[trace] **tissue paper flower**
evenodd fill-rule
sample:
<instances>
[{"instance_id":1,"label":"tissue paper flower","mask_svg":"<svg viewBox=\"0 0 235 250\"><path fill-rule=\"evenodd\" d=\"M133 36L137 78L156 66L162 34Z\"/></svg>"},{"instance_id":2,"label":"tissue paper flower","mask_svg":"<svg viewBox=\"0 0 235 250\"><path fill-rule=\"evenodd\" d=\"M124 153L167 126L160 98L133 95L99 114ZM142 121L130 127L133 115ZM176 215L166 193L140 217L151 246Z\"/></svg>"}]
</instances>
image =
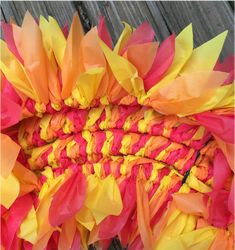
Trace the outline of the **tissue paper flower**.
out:
<instances>
[{"instance_id":1,"label":"tissue paper flower","mask_svg":"<svg viewBox=\"0 0 235 250\"><path fill-rule=\"evenodd\" d=\"M118 238L123 246L131 250L147 249L168 250L200 249L221 250L233 249L233 203L234 91L234 57L230 56L221 63L217 61L228 31L222 33L194 50L192 25L187 26L179 35L173 34L160 44L154 40L155 32L146 21L135 29L126 23L117 43L113 46L104 18L100 18L99 25L84 34L78 15L74 15L70 30L66 27L61 28L53 17L46 19L42 15L37 22L27 11L21 27L13 23L1 23L5 42L1 40L1 227L1 249L8 250L20 249L31 250L67 250L87 249L90 244L102 249L107 249L114 238Z\"/></svg>"}]
</instances>

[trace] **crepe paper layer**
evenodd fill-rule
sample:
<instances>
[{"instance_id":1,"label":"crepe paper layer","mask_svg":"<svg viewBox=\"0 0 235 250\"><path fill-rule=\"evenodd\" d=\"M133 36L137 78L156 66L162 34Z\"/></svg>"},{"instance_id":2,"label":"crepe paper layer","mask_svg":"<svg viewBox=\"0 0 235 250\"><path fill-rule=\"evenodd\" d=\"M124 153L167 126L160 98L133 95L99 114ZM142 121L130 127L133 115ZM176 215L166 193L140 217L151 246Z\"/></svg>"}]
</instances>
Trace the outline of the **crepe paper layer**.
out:
<instances>
[{"instance_id":1,"label":"crepe paper layer","mask_svg":"<svg viewBox=\"0 0 235 250\"><path fill-rule=\"evenodd\" d=\"M199 150L211 137L210 133L202 126L200 126L190 118L180 118L176 116L166 116L158 113L152 109L146 109L145 107L137 106L109 106L100 106L89 110L75 109L62 113L48 114L41 119L36 117L32 123L32 118L26 119L22 122L20 130L22 131L22 140L26 140L28 148L44 145L64 136L65 135L70 135L74 133L78 133L84 130L95 131L115 129L123 130L123 132L130 132L154 135L160 135L170 139L175 142L181 143Z\"/></svg>"},{"instance_id":2,"label":"crepe paper layer","mask_svg":"<svg viewBox=\"0 0 235 250\"><path fill-rule=\"evenodd\" d=\"M133 133L123 133L122 131L116 130L110 131L108 130L104 132L94 132L84 131L71 137L61 140L57 140L53 143L48 145L32 149L28 155L29 157L28 161L32 170L37 168L41 169L48 165L57 168L64 164L60 161L63 159L71 163L83 163L87 161L91 161L95 162L100 159L107 156L128 155L138 156L160 161L174 166L183 172L185 172L193 165L196 158L196 152L195 150L184 145L172 142L164 137L144 135Z\"/></svg>"},{"instance_id":3,"label":"crepe paper layer","mask_svg":"<svg viewBox=\"0 0 235 250\"><path fill-rule=\"evenodd\" d=\"M234 113L234 55L229 56L222 63L218 59L226 37L227 30L194 50L192 25L186 26L179 35L173 34L161 43L154 41L155 32L146 21L135 29L126 23L118 40L114 46L103 16L97 25L85 35L78 15L74 15L70 30L66 24L62 29L53 17L40 17L37 23L27 11L21 27L11 23L1 23L5 42L1 40L1 164L1 248L7 250L17 249L30 250L52 250L87 249L90 244L102 249L108 249L113 239L118 237L123 247L133 250L143 250L189 249L228 250L233 249L234 201Z\"/></svg>"}]
</instances>

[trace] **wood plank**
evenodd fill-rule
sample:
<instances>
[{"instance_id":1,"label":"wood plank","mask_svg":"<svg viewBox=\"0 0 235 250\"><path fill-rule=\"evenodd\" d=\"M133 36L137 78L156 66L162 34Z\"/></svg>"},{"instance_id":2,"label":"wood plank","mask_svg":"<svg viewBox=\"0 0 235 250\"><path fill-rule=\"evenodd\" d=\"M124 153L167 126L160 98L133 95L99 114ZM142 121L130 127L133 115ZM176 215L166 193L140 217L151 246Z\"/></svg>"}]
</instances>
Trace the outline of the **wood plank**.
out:
<instances>
[{"instance_id":1,"label":"wood plank","mask_svg":"<svg viewBox=\"0 0 235 250\"><path fill-rule=\"evenodd\" d=\"M6 22L5 17L1 6L1 15L0 13L1 18L1 22L4 21L5 23L5 20ZM3 34L1 28L0 31L0 39L3 39Z\"/></svg>"},{"instance_id":2,"label":"wood plank","mask_svg":"<svg viewBox=\"0 0 235 250\"><path fill-rule=\"evenodd\" d=\"M14 1L4 1L2 4L2 9L7 21L12 15L18 24L21 24L26 10L29 10L32 15L37 18L41 14L45 16L51 15L57 19L60 25L64 25L67 21L70 25L73 14L78 10L84 27L86 31L98 23L100 14L106 17L108 27L115 43L124 26L120 21L125 21L135 27L146 20L151 23L156 33L156 39L160 41L164 40L171 33L175 31L177 34L187 25L192 21L194 29L194 37L195 47L205 42L228 28L229 32L223 51L222 56L223 57L234 52L234 45L233 12L229 2L214 2L206 1L202 2L184 1L145 1L147 2L139 1L132 2L126 1L96 1L74 2L60 1L56 2L44 1L39 2L33 1Z\"/></svg>"},{"instance_id":3,"label":"wood plank","mask_svg":"<svg viewBox=\"0 0 235 250\"><path fill-rule=\"evenodd\" d=\"M165 24L164 19L159 11L155 8L157 15L154 17L149 9L147 2L141 1L136 1L132 2L126 1L86 1L82 3L83 7L86 13L87 12L91 22L93 26L97 24L99 19L99 16L102 15L106 17L107 27L108 25L109 30L114 42L116 41L120 34L123 28L121 21L124 21L135 27L136 27L142 23L147 20L153 27L156 32L157 30L156 36L157 40L161 40L169 35L170 33Z\"/></svg>"},{"instance_id":4,"label":"wood plank","mask_svg":"<svg viewBox=\"0 0 235 250\"><path fill-rule=\"evenodd\" d=\"M82 2L83 8L90 18L92 25L96 25L101 14L105 16L106 18L109 29L114 41L116 41L123 27L121 20L127 22L135 27L137 26L146 20L150 22L156 33L157 40L161 41L174 31L177 34L190 23L193 23L195 48L227 29L229 31L222 54L223 58L229 54L234 53L234 45L233 12L229 3L224 1L145 1L147 2L137 1L133 2L123 1L118 2L116 1L109 2L99 1L85 1L87 2Z\"/></svg>"},{"instance_id":5,"label":"wood plank","mask_svg":"<svg viewBox=\"0 0 235 250\"><path fill-rule=\"evenodd\" d=\"M233 14L234 12L234 1L228 1L229 4L233 10Z\"/></svg>"},{"instance_id":6,"label":"wood plank","mask_svg":"<svg viewBox=\"0 0 235 250\"><path fill-rule=\"evenodd\" d=\"M0 17L1 21L6 21L3 10L2 11L2 6L1 9L1 14L0 16L1 18Z\"/></svg>"},{"instance_id":7,"label":"wood plank","mask_svg":"<svg viewBox=\"0 0 235 250\"><path fill-rule=\"evenodd\" d=\"M223 58L228 55L234 52L234 40L233 17L233 12L231 7L228 2L224 1L173 1L167 2L161 1L157 1L153 4L157 5L160 11L164 17L167 25L171 31L178 33L187 25L192 22L193 23L194 37L194 42L196 47L201 44L212 38L225 30L229 30L222 53Z\"/></svg>"},{"instance_id":8,"label":"wood plank","mask_svg":"<svg viewBox=\"0 0 235 250\"><path fill-rule=\"evenodd\" d=\"M73 2L74 5L77 10L80 17L81 22L83 26L85 32L87 32L91 29L92 25L91 24L89 16L88 18L88 13L86 11L83 6L83 2L79 1L75 1L77 2Z\"/></svg>"},{"instance_id":9,"label":"wood plank","mask_svg":"<svg viewBox=\"0 0 235 250\"><path fill-rule=\"evenodd\" d=\"M74 13L76 12L76 9L73 3L69 1L60 1L56 2L44 1L6 1L2 2L2 8L7 21L9 21L10 17L13 16L16 21L17 25L21 25L24 16L26 11L28 10L35 18L37 18L41 15L45 16L46 17L49 15L53 16L57 20L60 25L64 25L67 21L69 25L70 24Z\"/></svg>"}]
</instances>

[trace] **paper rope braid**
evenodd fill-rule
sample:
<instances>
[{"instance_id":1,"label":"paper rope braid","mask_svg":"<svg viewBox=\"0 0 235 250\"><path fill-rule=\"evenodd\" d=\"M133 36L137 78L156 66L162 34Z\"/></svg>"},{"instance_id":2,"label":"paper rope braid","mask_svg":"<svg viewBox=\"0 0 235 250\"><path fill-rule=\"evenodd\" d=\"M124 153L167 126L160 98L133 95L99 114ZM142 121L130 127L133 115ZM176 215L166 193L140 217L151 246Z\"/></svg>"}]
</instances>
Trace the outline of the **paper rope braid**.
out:
<instances>
[{"instance_id":1,"label":"paper rope braid","mask_svg":"<svg viewBox=\"0 0 235 250\"><path fill-rule=\"evenodd\" d=\"M195 249L226 250L233 249L234 209L233 205L234 139L234 57L230 56L220 63L218 59L227 34L227 30L194 50L192 25L188 26L178 35L173 34L160 44L154 41L155 33L147 21L135 29L126 23L117 43L113 46L104 18L100 18L99 25L84 35L78 15L74 15L70 30L65 26L62 30L52 16L47 20L41 16L37 23L27 11L21 27L12 22L1 24L5 41L1 41L1 187L1 247L5 250L21 249L26 250L68 250L87 249L90 244L107 250L113 238L118 237L123 247L133 250L173 250L191 250Z\"/></svg>"}]
</instances>

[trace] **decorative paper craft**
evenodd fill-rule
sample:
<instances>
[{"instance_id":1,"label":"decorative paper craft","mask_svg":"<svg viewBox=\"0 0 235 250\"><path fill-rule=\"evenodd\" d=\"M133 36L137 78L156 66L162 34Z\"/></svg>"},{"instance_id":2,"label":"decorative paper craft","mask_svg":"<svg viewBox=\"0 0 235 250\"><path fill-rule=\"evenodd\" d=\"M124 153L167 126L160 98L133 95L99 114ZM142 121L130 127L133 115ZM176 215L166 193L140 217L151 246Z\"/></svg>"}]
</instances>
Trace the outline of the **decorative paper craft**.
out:
<instances>
[{"instance_id":1,"label":"decorative paper craft","mask_svg":"<svg viewBox=\"0 0 235 250\"><path fill-rule=\"evenodd\" d=\"M54 17L40 17L38 24L27 11L21 27L13 23L1 25L5 41L1 40L1 162L1 211L2 249L9 250L19 249L28 250L70 250L87 249L90 244L106 250L116 236L124 247L133 250L143 249L148 250L191 250L195 249L226 250L233 249L234 203L233 199L234 151L234 74L233 55L220 64L218 58L227 35L226 31L197 48L193 48L193 34L192 25L187 26L179 35L173 34L160 44L154 41L154 31L147 21L135 29L126 23L118 41L114 47L103 17L97 26L84 35L78 15L74 16L69 33L60 28Z\"/></svg>"}]
</instances>

